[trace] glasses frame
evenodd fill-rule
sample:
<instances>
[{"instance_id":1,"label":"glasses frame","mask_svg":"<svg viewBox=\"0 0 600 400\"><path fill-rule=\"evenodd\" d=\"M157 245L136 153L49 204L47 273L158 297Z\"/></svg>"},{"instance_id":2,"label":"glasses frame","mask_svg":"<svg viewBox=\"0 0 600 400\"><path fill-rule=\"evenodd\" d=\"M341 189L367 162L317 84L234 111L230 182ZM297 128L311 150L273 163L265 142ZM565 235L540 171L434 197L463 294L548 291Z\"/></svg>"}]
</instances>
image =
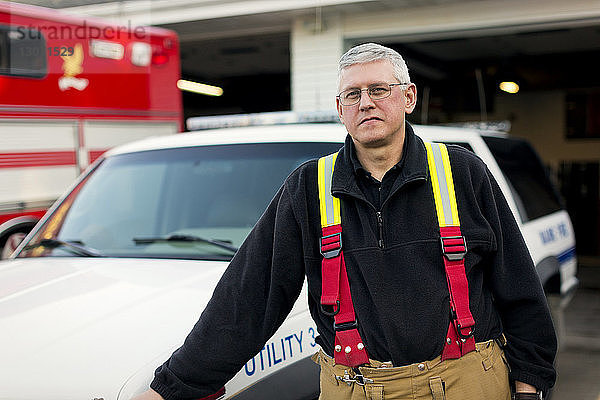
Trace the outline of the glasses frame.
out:
<instances>
[{"instance_id":1,"label":"glasses frame","mask_svg":"<svg viewBox=\"0 0 600 400\"><path fill-rule=\"evenodd\" d=\"M391 94L392 90L391 89L395 86L405 86L405 89L409 87L411 84L410 82L406 83L395 83L379 82L368 87L363 89L353 88L347 89L339 93L336 97L339 101L342 106L352 106L358 104L361 100L363 92L366 92L372 101L377 101L382 100L388 98ZM373 86L383 84L387 84L390 88L390 90L386 96L380 98L374 99L369 92ZM357 100L350 104L345 104L342 100L341 95L345 92L349 90L356 90L354 89L360 90L360 94Z\"/></svg>"}]
</instances>

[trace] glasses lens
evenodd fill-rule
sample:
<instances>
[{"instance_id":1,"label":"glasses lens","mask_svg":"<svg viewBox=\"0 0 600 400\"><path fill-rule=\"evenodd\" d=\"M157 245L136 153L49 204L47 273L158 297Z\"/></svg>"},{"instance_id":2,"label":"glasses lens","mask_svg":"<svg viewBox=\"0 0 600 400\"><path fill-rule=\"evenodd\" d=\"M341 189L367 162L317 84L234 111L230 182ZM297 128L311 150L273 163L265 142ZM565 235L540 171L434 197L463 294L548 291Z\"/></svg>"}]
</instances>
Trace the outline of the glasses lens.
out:
<instances>
[{"instance_id":1,"label":"glasses lens","mask_svg":"<svg viewBox=\"0 0 600 400\"><path fill-rule=\"evenodd\" d=\"M391 92L391 89L389 85L384 83L382 83L369 87L368 90L369 95L373 100L381 99L385 98L389 96Z\"/></svg>"},{"instance_id":2,"label":"glasses lens","mask_svg":"<svg viewBox=\"0 0 600 400\"><path fill-rule=\"evenodd\" d=\"M386 83L378 83L368 87L366 90L371 99L376 100L383 99L389 96L391 92L391 87ZM352 88L344 91L340 93L339 98L342 105L350 106L358 103L361 98L362 90L357 88Z\"/></svg>"},{"instance_id":3,"label":"glasses lens","mask_svg":"<svg viewBox=\"0 0 600 400\"><path fill-rule=\"evenodd\" d=\"M356 103L360 100L361 95L361 91L358 89L348 89L340 94L340 100L343 105L352 105Z\"/></svg>"}]
</instances>

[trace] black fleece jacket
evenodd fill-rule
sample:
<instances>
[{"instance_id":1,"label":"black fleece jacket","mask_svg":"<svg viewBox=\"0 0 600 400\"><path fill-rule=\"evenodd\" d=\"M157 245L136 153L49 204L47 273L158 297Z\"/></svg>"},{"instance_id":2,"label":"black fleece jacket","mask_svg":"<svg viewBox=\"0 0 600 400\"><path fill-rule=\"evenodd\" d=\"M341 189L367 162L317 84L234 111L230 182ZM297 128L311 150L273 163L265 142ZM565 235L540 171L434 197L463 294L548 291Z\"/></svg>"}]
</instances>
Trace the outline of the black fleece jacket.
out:
<instances>
[{"instance_id":1,"label":"black fleece jacket","mask_svg":"<svg viewBox=\"0 0 600 400\"><path fill-rule=\"evenodd\" d=\"M341 199L344 255L360 333L371 358L385 361L390 360L398 366L434 358L441 354L449 322L449 298L439 240L439 232L423 142L407 123L403 157L378 207L368 201L357 182L352 140L349 136L337 159L332 184L333 194ZM183 345L157 371L151 387L167 399L201 398L217 391L250 359L259 352L285 319L299 295L305 276L308 282L308 304L319 333L316 341L328 354L333 355L334 334L331 317L320 312L321 278L320 231L317 182L317 161L313 160L302 165L288 177L229 265L209 303ZM477 342L493 339L504 332L509 342L506 353L511 369L511 378L531 384L544 391L553 385L556 377L553 365L557 345L554 330L543 291L522 236L500 189L484 163L472 153L458 146L449 146L462 232L468 244L465 266L469 287L470 310L475 320L475 338ZM382 214L383 224L378 223L377 212Z\"/></svg>"}]
</instances>

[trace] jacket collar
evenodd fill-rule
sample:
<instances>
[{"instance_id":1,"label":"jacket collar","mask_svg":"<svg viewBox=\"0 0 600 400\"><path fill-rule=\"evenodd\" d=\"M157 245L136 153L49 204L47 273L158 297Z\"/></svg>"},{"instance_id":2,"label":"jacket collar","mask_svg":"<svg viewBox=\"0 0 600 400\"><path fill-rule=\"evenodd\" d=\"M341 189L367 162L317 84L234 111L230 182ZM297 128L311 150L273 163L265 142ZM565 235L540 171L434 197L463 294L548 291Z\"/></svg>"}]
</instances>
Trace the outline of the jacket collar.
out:
<instances>
[{"instance_id":1,"label":"jacket collar","mask_svg":"<svg viewBox=\"0 0 600 400\"><path fill-rule=\"evenodd\" d=\"M423 142L421 138L416 136L411 125L406 121L404 148L401 161L397 164L401 170L393 185L390 193L393 194L400 188L406 184L418 180L426 180L428 175L426 150ZM332 182L332 194L345 194L364 199L364 195L359 188L356 181L355 169L355 165L352 160L355 149L351 136L347 135L344 146L340 150L336 162Z\"/></svg>"},{"instance_id":2,"label":"jacket collar","mask_svg":"<svg viewBox=\"0 0 600 400\"><path fill-rule=\"evenodd\" d=\"M347 144L350 146L351 150L345 154L349 154L352 165L355 175L359 177L362 176L371 176L371 173L364 168L358 159L356 152L356 148L350 136L347 136ZM401 160L390 169L391 170L386 171L385 175L387 175L393 170L400 170L404 162L405 159L403 151L402 155Z\"/></svg>"}]
</instances>

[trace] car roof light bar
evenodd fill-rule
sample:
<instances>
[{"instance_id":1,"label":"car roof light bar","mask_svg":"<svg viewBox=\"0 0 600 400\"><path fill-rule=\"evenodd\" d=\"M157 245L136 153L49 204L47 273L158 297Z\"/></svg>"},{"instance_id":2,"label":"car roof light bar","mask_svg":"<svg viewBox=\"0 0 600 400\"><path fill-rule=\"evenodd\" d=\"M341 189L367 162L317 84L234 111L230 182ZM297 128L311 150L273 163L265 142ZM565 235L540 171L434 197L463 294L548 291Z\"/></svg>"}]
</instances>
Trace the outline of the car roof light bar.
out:
<instances>
[{"instance_id":1,"label":"car roof light bar","mask_svg":"<svg viewBox=\"0 0 600 400\"><path fill-rule=\"evenodd\" d=\"M256 113L228 115L222 115L195 117L187 118L186 123L187 129L191 131L235 127L281 125L308 123L323 123L340 122L337 111L333 110L321 111L299 112L287 111Z\"/></svg>"},{"instance_id":2,"label":"car roof light bar","mask_svg":"<svg viewBox=\"0 0 600 400\"><path fill-rule=\"evenodd\" d=\"M498 121L472 121L440 124L444 126L456 127L486 131L492 131L500 133L506 133L510 132L511 128L511 121L507 120L500 120Z\"/></svg>"}]
</instances>

